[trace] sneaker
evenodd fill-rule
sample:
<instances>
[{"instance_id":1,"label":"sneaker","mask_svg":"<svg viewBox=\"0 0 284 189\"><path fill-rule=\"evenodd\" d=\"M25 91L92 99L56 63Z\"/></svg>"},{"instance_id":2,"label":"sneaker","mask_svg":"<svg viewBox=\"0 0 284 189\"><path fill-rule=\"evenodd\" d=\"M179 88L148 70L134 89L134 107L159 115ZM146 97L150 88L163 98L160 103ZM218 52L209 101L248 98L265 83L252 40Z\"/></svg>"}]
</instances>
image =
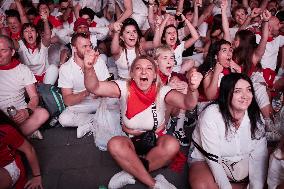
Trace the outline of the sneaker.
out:
<instances>
[{"instance_id":1,"label":"sneaker","mask_svg":"<svg viewBox=\"0 0 284 189\"><path fill-rule=\"evenodd\" d=\"M108 187L110 189L117 189L121 188L126 185L129 184L135 184L136 181L135 180L133 176L128 173L124 171L122 171L118 173L113 176L109 182Z\"/></svg>"},{"instance_id":2,"label":"sneaker","mask_svg":"<svg viewBox=\"0 0 284 189\"><path fill-rule=\"evenodd\" d=\"M34 139L36 139L43 140L43 136L39 130L36 130L36 131L32 133L29 137L29 138Z\"/></svg>"},{"instance_id":3,"label":"sneaker","mask_svg":"<svg viewBox=\"0 0 284 189\"><path fill-rule=\"evenodd\" d=\"M187 136L186 136L184 131L181 127L177 132L176 129L173 133L173 135L179 142L181 146L189 146L189 140Z\"/></svg>"},{"instance_id":4,"label":"sneaker","mask_svg":"<svg viewBox=\"0 0 284 189\"><path fill-rule=\"evenodd\" d=\"M167 181L163 175L160 174L155 177L156 182L154 186L154 189L176 189L176 187L172 184Z\"/></svg>"},{"instance_id":5,"label":"sneaker","mask_svg":"<svg viewBox=\"0 0 284 189\"><path fill-rule=\"evenodd\" d=\"M77 138L81 138L87 134L87 133L91 131L92 127L92 123L86 123L88 124L80 125L78 126L77 131Z\"/></svg>"}]
</instances>

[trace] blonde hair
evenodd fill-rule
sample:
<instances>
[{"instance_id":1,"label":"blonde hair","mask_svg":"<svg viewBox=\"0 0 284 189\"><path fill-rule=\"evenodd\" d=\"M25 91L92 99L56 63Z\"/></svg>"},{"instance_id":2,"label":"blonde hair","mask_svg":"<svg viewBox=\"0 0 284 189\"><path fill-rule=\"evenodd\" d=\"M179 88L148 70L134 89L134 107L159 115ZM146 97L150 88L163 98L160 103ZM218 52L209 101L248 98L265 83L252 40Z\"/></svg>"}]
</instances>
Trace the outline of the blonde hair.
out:
<instances>
[{"instance_id":1,"label":"blonde hair","mask_svg":"<svg viewBox=\"0 0 284 189\"><path fill-rule=\"evenodd\" d=\"M154 54L154 59L157 60L160 55L165 52L169 52L174 53L168 45L163 45L155 49Z\"/></svg>"}]
</instances>

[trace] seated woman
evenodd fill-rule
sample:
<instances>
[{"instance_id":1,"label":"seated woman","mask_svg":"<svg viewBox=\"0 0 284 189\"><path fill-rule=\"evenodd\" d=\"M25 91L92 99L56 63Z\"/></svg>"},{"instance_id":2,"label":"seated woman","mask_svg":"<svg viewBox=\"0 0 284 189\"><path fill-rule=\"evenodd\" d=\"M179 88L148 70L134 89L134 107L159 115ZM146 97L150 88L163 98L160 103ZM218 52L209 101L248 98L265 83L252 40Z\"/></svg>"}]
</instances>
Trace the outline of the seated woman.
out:
<instances>
[{"instance_id":1,"label":"seated woman","mask_svg":"<svg viewBox=\"0 0 284 189\"><path fill-rule=\"evenodd\" d=\"M98 81L95 71L93 69L93 65L96 61L97 54L92 51L85 54L84 63L84 73L85 85L88 91L99 96L119 98L121 107L122 125L124 131L130 137L120 136L113 137L108 143L108 151L123 170L123 171L113 176L109 183L108 189L120 188L127 184L134 184L136 178L149 187L157 189L176 188L161 175L156 176L155 180L148 172L156 170L168 164L175 156L179 150L179 144L175 138L168 135L164 135L165 125L165 115L166 105L169 105L184 109L191 109L195 107L197 103L198 95L197 89L203 76L194 70L188 73L188 91L185 95L175 90L168 86L161 86L157 81L157 68L155 62L150 57L144 56L138 56L133 62L130 68L130 72L131 80L128 81L118 80L114 82L109 81L105 82ZM138 148L138 142L133 142L136 137L147 131L151 131L153 127L157 127L155 133L158 138L155 146L151 149L145 150Z\"/></svg>"},{"instance_id":2,"label":"seated woman","mask_svg":"<svg viewBox=\"0 0 284 189\"><path fill-rule=\"evenodd\" d=\"M256 103L254 91L252 83L248 76L238 73L233 73L223 77L220 87L220 94L218 99L205 108L199 117L198 124L193 134L194 145L192 145L189 151L189 182L192 188L196 189L203 188L212 188L231 189L244 188L248 185L247 178L249 178L249 188L259 189L264 187L266 175L267 150L266 145L266 140L264 136L264 125L261 119L259 108ZM228 160L234 162L241 161L236 165L243 169L234 176L243 178L236 180L240 182L233 183L226 171L220 160ZM216 162L204 155L204 151L219 157Z\"/></svg>"},{"instance_id":3,"label":"seated woman","mask_svg":"<svg viewBox=\"0 0 284 189\"><path fill-rule=\"evenodd\" d=\"M284 138L283 134L279 145L279 146L270 156L270 160L269 164L268 175L267 179L268 189L280 189L284 188Z\"/></svg>"},{"instance_id":4,"label":"seated woman","mask_svg":"<svg viewBox=\"0 0 284 189\"><path fill-rule=\"evenodd\" d=\"M48 60L48 50L50 45L51 39L51 32L46 13L41 15L42 21L37 24L43 23L43 32L39 31L36 27L40 26L38 25L36 26L30 23L25 23L22 27L22 40L16 41L14 40L15 47L19 54L21 62L29 67L35 76L38 82L54 85L57 80L58 76L58 67L54 64L50 64Z\"/></svg>"},{"instance_id":5,"label":"seated woman","mask_svg":"<svg viewBox=\"0 0 284 189\"><path fill-rule=\"evenodd\" d=\"M27 188L27 189L38 188L42 189L43 188L42 184L42 180L38 160L34 149L28 141L18 132L14 123L0 110L0 189L14 188L18 189ZM15 152L18 150L24 153L27 159L32 171L33 177L26 183L25 172L24 167L21 161L18 153Z\"/></svg>"}]
</instances>

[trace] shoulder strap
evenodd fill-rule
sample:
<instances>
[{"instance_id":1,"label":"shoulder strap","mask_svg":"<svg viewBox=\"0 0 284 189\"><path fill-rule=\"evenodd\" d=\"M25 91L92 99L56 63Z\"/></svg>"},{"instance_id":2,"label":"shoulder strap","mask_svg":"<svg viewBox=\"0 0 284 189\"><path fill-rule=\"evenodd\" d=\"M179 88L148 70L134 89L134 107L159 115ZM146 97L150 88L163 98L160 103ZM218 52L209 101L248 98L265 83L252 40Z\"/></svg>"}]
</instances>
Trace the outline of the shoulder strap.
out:
<instances>
[{"instance_id":1,"label":"shoulder strap","mask_svg":"<svg viewBox=\"0 0 284 189\"><path fill-rule=\"evenodd\" d=\"M192 141L194 145L204 156L210 160L214 161L218 163L219 156L218 158L218 156L207 152L200 146L192 139Z\"/></svg>"},{"instance_id":2,"label":"shoulder strap","mask_svg":"<svg viewBox=\"0 0 284 189\"><path fill-rule=\"evenodd\" d=\"M157 131L156 130L158 126L158 121L157 116L156 105L154 101L151 106L152 106L152 111L154 123L153 131Z\"/></svg>"}]
</instances>

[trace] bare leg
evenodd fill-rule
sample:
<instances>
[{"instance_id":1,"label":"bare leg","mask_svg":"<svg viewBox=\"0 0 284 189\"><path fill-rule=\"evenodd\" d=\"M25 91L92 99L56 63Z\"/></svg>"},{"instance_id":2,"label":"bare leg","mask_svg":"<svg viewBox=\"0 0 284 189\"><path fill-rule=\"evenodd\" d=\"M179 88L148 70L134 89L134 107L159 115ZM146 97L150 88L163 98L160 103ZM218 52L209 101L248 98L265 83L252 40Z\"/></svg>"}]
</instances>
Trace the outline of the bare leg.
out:
<instances>
[{"instance_id":1,"label":"bare leg","mask_svg":"<svg viewBox=\"0 0 284 189\"><path fill-rule=\"evenodd\" d=\"M218 189L218 186L211 171L209 167L205 161L197 161L199 162L195 162L190 165L189 173L189 177L188 178L191 188L196 189ZM244 189L247 187L247 183L236 183L232 184L232 189Z\"/></svg>"},{"instance_id":2,"label":"bare leg","mask_svg":"<svg viewBox=\"0 0 284 189\"><path fill-rule=\"evenodd\" d=\"M20 129L24 135L29 136L27 135L31 135L34 131L38 130L39 126L40 128L42 124L47 121L48 117L49 117L49 113L45 109L41 108L36 108L33 113L24 123L20 125Z\"/></svg>"},{"instance_id":3,"label":"bare leg","mask_svg":"<svg viewBox=\"0 0 284 189\"><path fill-rule=\"evenodd\" d=\"M8 170L3 169L5 168L0 168L0 189L6 189L11 187L12 185L12 179L7 171Z\"/></svg>"},{"instance_id":4,"label":"bare leg","mask_svg":"<svg viewBox=\"0 0 284 189\"><path fill-rule=\"evenodd\" d=\"M188 178L191 188L196 189L218 189L218 187L216 183L209 167L205 161L199 161L191 164L189 170L189 176Z\"/></svg>"},{"instance_id":5,"label":"bare leg","mask_svg":"<svg viewBox=\"0 0 284 189\"><path fill-rule=\"evenodd\" d=\"M158 169L170 163L170 162L175 156L178 152L180 147L179 143L173 136L165 135L161 137L159 137L157 142L157 146L150 151L146 156L146 158L149 162L149 171L153 171Z\"/></svg>"},{"instance_id":6,"label":"bare leg","mask_svg":"<svg viewBox=\"0 0 284 189\"><path fill-rule=\"evenodd\" d=\"M148 186L152 188L155 184L155 181L151 176L147 170L146 170L141 161L136 153L134 146L131 140L127 137L120 136L116 136L111 139L108 143L108 150L112 156L122 169L124 170L135 177L143 183Z\"/></svg>"}]
</instances>

